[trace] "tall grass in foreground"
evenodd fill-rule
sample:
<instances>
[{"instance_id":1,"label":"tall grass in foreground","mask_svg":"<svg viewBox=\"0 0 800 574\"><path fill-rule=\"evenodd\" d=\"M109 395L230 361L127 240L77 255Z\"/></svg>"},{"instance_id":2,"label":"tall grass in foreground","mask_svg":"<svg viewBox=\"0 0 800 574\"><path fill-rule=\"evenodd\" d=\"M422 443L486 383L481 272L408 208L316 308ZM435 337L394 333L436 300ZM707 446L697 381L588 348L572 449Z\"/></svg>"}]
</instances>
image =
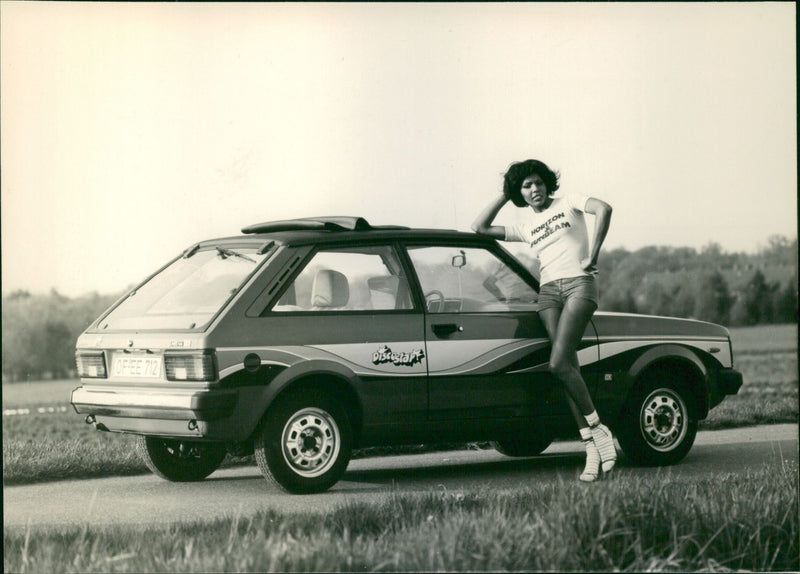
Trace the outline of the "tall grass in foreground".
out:
<instances>
[{"instance_id":1,"label":"tall grass in foreground","mask_svg":"<svg viewBox=\"0 0 800 574\"><path fill-rule=\"evenodd\" d=\"M519 571L523 570L594 571L724 571L728 570L791 571L798 570L798 470L796 461L786 462L777 473L774 467L701 479L665 475L645 477L622 474L592 485L564 481L500 491L486 489L465 494L440 490L423 493L389 493L380 502L349 502L327 515L315 514L286 516L268 510L247 518L231 517L206 524L137 527L70 527L46 530L6 530L4 537L4 569L9 572L324 571Z\"/></svg>"}]
</instances>

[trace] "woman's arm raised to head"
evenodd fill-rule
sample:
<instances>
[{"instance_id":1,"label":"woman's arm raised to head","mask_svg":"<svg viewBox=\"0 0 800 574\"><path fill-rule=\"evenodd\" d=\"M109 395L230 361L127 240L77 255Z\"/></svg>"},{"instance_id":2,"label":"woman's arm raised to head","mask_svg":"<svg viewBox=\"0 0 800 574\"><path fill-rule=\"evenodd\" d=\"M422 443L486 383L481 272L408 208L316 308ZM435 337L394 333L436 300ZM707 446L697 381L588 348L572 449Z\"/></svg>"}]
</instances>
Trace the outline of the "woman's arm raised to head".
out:
<instances>
[{"instance_id":1,"label":"woman's arm raised to head","mask_svg":"<svg viewBox=\"0 0 800 574\"><path fill-rule=\"evenodd\" d=\"M505 195L501 194L496 198L480 213L471 226L476 233L483 235L487 235L497 239L505 239L506 235L504 226L496 226L491 224L500 211L509 200Z\"/></svg>"}]
</instances>

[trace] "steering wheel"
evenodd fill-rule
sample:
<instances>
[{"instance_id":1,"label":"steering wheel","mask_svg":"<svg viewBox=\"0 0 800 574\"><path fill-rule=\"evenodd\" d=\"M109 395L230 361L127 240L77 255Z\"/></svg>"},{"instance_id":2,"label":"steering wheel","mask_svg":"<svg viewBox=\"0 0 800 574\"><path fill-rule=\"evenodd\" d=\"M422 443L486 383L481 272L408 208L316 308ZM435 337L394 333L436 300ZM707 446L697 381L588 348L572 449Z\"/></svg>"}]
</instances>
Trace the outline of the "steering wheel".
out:
<instances>
[{"instance_id":1,"label":"steering wheel","mask_svg":"<svg viewBox=\"0 0 800 574\"><path fill-rule=\"evenodd\" d=\"M430 312L441 312L444 305L445 298L442 292L434 289L426 293L425 296L426 306ZM433 297L439 298L437 304L435 311L431 308L431 304L434 303L435 299L429 299Z\"/></svg>"}]
</instances>

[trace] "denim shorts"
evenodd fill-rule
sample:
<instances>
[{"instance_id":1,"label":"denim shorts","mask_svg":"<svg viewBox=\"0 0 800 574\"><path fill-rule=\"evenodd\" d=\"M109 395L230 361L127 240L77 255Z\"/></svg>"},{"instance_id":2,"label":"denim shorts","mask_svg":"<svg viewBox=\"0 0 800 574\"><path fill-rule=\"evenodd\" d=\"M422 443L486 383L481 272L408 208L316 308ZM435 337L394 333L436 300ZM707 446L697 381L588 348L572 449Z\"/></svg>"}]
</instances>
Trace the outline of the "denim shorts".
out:
<instances>
[{"instance_id":1,"label":"denim shorts","mask_svg":"<svg viewBox=\"0 0 800 574\"><path fill-rule=\"evenodd\" d=\"M574 298L585 299L594 303L596 308L599 301L599 293L596 275L591 275L560 279L549 282L541 286L538 302L538 308L540 311L544 309L553 308L563 309L567 301Z\"/></svg>"}]
</instances>

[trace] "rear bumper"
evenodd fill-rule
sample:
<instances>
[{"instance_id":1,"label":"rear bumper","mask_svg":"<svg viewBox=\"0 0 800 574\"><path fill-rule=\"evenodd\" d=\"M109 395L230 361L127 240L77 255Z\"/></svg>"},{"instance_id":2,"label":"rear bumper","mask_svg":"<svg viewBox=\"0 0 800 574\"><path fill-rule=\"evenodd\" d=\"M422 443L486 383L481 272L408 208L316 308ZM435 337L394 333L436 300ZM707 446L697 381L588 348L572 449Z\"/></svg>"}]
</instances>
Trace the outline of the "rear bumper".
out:
<instances>
[{"instance_id":1,"label":"rear bumper","mask_svg":"<svg viewBox=\"0 0 800 574\"><path fill-rule=\"evenodd\" d=\"M229 416L233 411L237 403L238 393L236 389L214 390L173 390L157 389L147 390L108 386L81 386L72 391L71 402L76 412L81 414L143 419L211 421Z\"/></svg>"}]
</instances>

